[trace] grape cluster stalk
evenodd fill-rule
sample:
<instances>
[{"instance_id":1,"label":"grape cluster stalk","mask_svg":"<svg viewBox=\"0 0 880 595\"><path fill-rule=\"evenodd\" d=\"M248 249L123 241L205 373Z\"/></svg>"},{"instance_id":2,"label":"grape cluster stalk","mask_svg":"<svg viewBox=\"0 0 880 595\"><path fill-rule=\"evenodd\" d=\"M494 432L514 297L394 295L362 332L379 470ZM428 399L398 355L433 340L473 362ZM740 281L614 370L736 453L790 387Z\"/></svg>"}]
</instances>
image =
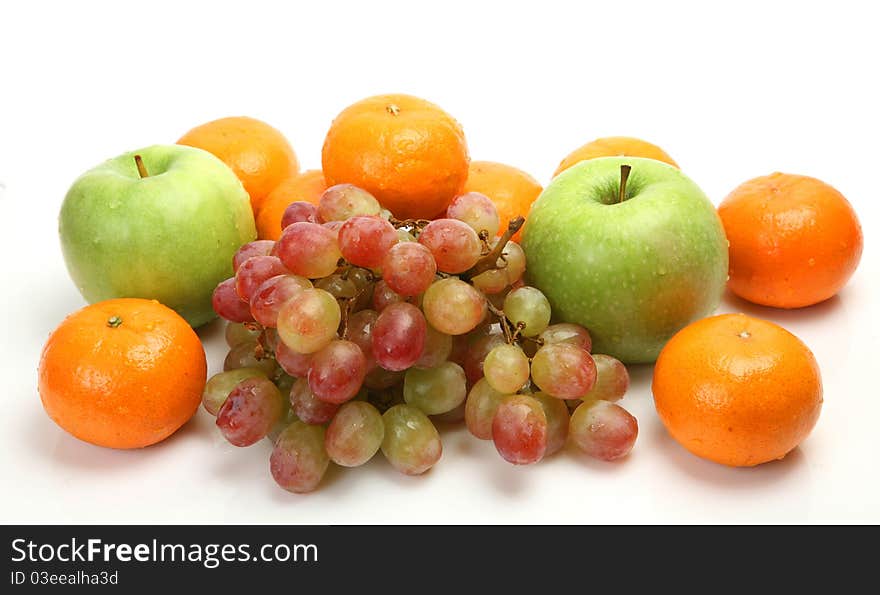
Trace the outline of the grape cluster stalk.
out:
<instances>
[{"instance_id":1,"label":"grape cluster stalk","mask_svg":"<svg viewBox=\"0 0 880 595\"><path fill-rule=\"evenodd\" d=\"M302 493L316 489L331 463L345 467L362 466L380 451L395 470L408 475L422 475L440 460L443 448L436 421L464 421L475 438L492 441L501 457L512 464L534 464L569 444L588 456L610 461L630 453L639 430L635 418L615 402L624 396L630 380L623 364L610 356L592 353L589 330L575 324L552 321L551 305L541 291L525 284L526 257L519 245L510 239L524 223L520 216L503 228L493 202L480 193L465 193L453 200L444 217L433 220L396 220L367 191L345 183L327 188L317 205L294 201L285 211L279 241L258 240L242 246L233 259L234 276L218 284L213 296L214 310L228 322L225 337L230 349L221 372L207 381L202 402L224 437L234 446L250 446L264 439L271 440L270 471L275 481L287 491Z\"/></svg>"}]
</instances>

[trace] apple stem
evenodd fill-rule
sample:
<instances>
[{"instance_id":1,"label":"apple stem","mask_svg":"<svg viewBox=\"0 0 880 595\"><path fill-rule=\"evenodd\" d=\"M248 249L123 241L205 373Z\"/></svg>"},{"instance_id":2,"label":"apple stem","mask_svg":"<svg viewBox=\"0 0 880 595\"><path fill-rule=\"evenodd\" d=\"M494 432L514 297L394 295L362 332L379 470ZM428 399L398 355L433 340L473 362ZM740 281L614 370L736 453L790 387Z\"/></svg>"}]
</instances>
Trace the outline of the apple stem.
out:
<instances>
[{"instance_id":1,"label":"apple stem","mask_svg":"<svg viewBox=\"0 0 880 595\"><path fill-rule=\"evenodd\" d=\"M620 183L619 190L618 203L622 203L625 199L626 187L627 180L631 170L631 166L623 163L620 167Z\"/></svg>"},{"instance_id":2,"label":"apple stem","mask_svg":"<svg viewBox=\"0 0 880 595\"><path fill-rule=\"evenodd\" d=\"M141 155L137 154L133 156L134 158L140 178L145 178L149 176L148 172L143 162Z\"/></svg>"},{"instance_id":3,"label":"apple stem","mask_svg":"<svg viewBox=\"0 0 880 595\"><path fill-rule=\"evenodd\" d=\"M507 230L499 239L493 250L483 257L468 271L464 274L468 278L472 278L481 273L491 269L497 268L497 260L501 257L506 245L513 235L515 235L523 225L526 219L522 216L518 216L509 222Z\"/></svg>"}]
</instances>

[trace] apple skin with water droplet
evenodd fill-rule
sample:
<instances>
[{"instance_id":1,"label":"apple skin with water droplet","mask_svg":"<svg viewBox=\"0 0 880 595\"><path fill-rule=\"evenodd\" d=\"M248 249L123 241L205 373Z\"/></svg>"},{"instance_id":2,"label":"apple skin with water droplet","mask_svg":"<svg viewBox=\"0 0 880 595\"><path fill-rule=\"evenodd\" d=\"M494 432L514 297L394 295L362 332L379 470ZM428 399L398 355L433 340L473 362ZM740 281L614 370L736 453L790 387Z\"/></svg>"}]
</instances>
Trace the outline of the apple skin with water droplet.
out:
<instances>
[{"instance_id":1,"label":"apple skin with water droplet","mask_svg":"<svg viewBox=\"0 0 880 595\"><path fill-rule=\"evenodd\" d=\"M155 299L177 311L195 328L217 317L211 305L212 293L217 284L232 275L232 257L241 245L256 238L255 224L247 193L231 169L207 151L179 145L154 145L113 158L84 173L73 183L66 196L59 216L59 231L62 249L69 273L85 299L90 303L120 297ZM139 171L135 155L140 155L144 172Z\"/></svg>"},{"instance_id":2,"label":"apple skin with water droplet","mask_svg":"<svg viewBox=\"0 0 880 595\"><path fill-rule=\"evenodd\" d=\"M611 355L627 363L652 363L671 336L692 321L710 315L718 305L725 286L728 269L727 239L715 208L698 186L677 168L655 160L630 157L606 157L584 161L563 172L552 181L533 204L524 229L523 246L527 259L528 281L544 293L552 305L554 321L577 323L589 329L593 339L593 352ZM620 194L621 166L630 165L622 202Z\"/></svg>"}]
</instances>

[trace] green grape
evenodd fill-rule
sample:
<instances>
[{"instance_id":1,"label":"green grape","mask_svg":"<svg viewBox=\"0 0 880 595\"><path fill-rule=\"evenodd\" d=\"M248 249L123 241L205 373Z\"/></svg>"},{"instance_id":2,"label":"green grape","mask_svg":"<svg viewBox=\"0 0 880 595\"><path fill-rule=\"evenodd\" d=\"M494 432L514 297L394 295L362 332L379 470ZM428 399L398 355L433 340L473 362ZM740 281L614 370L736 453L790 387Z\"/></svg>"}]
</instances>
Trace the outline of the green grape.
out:
<instances>
[{"instance_id":1,"label":"green grape","mask_svg":"<svg viewBox=\"0 0 880 595\"><path fill-rule=\"evenodd\" d=\"M602 400L612 402L620 400L628 390L629 382L629 375L624 364L612 356L601 354L592 355L596 368L596 380L592 389L583 396L583 400Z\"/></svg>"},{"instance_id":2,"label":"green grape","mask_svg":"<svg viewBox=\"0 0 880 595\"><path fill-rule=\"evenodd\" d=\"M228 353L224 361L224 371L232 370L242 368L256 368L262 370L265 376L270 378L274 376L277 371L278 367L274 358L264 353L256 342L247 342L235 346ZM260 354L258 357L258 350Z\"/></svg>"},{"instance_id":3,"label":"green grape","mask_svg":"<svg viewBox=\"0 0 880 595\"><path fill-rule=\"evenodd\" d=\"M291 389L297 378L294 377L282 371L279 376L275 379L275 383L279 390L283 395L289 395Z\"/></svg>"},{"instance_id":4,"label":"green grape","mask_svg":"<svg viewBox=\"0 0 880 595\"><path fill-rule=\"evenodd\" d=\"M225 338L226 342L229 347L234 347L242 343L255 342L260 335L261 331L260 327L252 323L248 325L244 323L229 322L226 326L225 331Z\"/></svg>"},{"instance_id":5,"label":"green grape","mask_svg":"<svg viewBox=\"0 0 880 595\"><path fill-rule=\"evenodd\" d=\"M466 399L467 390L465 373L459 365L447 361L433 368L410 368L406 373L404 379L404 398L407 403L418 408L428 415L435 415L450 411L462 403Z\"/></svg>"},{"instance_id":6,"label":"green grape","mask_svg":"<svg viewBox=\"0 0 880 595\"><path fill-rule=\"evenodd\" d=\"M290 407L289 399L284 399L286 408L280 419L269 432L266 437L273 445L282 431L293 423L300 420L298 419ZM285 391L281 394L287 394Z\"/></svg>"},{"instance_id":7,"label":"green grape","mask_svg":"<svg viewBox=\"0 0 880 595\"><path fill-rule=\"evenodd\" d=\"M549 302L542 292L533 287L525 286L512 290L506 297L503 304L503 309L507 318L515 325L523 322L524 326L521 331L522 335L528 337L536 336L545 330L549 324L551 313L551 308Z\"/></svg>"},{"instance_id":8,"label":"green grape","mask_svg":"<svg viewBox=\"0 0 880 595\"><path fill-rule=\"evenodd\" d=\"M431 468L442 456L442 446L438 432L428 417L418 408L404 404L393 406L382 415L385 428L381 449L387 460L400 472L407 475L419 475Z\"/></svg>"},{"instance_id":9,"label":"green grape","mask_svg":"<svg viewBox=\"0 0 880 595\"><path fill-rule=\"evenodd\" d=\"M568 435L570 415L568 407L564 400L553 397L542 392L537 392L532 395L540 404L544 411L547 421L547 439L544 457L548 456L558 451L564 447Z\"/></svg>"},{"instance_id":10,"label":"green grape","mask_svg":"<svg viewBox=\"0 0 880 595\"><path fill-rule=\"evenodd\" d=\"M348 299L355 297L358 289L353 280L343 276L342 274L334 274L317 281L314 286L326 291L337 298Z\"/></svg>"},{"instance_id":11,"label":"green grape","mask_svg":"<svg viewBox=\"0 0 880 595\"><path fill-rule=\"evenodd\" d=\"M279 434L270 458L270 471L276 482L283 488L291 492L300 493L310 492L317 488L329 465L330 460L325 449L325 430L323 426L306 424L301 421L295 421Z\"/></svg>"},{"instance_id":12,"label":"green grape","mask_svg":"<svg viewBox=\"0 0 880 595\"><path fill-rule=\"evenodd\" d=\"M502 253L506 262L504 269L507 279L508 284L512 284L521 279L526 268L526 256L521 246L517 243L513 241L509 241L506 245Z\"/></svg>"},{"instance_id":13,"label":"green grape","mask_svg":"<svg viewBox=\"0 0 880 595\"><path fill-rule=\"evenodd\" d=\"M484 377L496 391L506 394L516 393L529 380L530 370L529 359L519 346L505 343L493 348L487 355L483 365Z\"/></svg>"},{"instance_id":14,"label":"green grape","mask_svg":"<svg viewBox=\"0 0 880 595\"><path fill-rule=\"evenodd\" d=\"M501 293L508 285L508 279L505 269L491 269L474 276L471 280L472 284L483 293L488 295Z\"/></svg>"},{"instance_id":15,"label":"green grape","mask_svg":"<svg viewBox=\"0 0 880 595\"><path fill-rule=\"evenodd\" d=\"M542 346L532 359L531 371L533 382L543 391L552 396L562 399L581 398L592 389L596 380L596 366L590 354L583 349L572 344L562 342Z\"/></svg>"},{"instance_id":16,"label":"green grape","mask_svg":"<svg viewBox=\"0 0 880 595\"><path fill-rule=\"evenodd\" d=\"M203 407L212 415L216 416L228 396L238 383L248 378L259 377L266 377L264 371L257 368L250 367L246 368L239 368L218 373L211 377L207 382L204 388L202 396Z\"/></svg>"},{"instance_id":17,"label":"green grape","mask_svg":"<svg viewBox=\"0 0 880 595\"><path fill-rule=\"evenodd\" d=\"M468 395L465 408L465 421L468 429L473 436L483 440L492 440L492 424L495 413L500 403L507 395L494 390L486 379L482 378L474 384Z\"/></svg>"},{"instance_id":18,"label":"green grape","mask_svg":"<svg viewBox=\"0 0 880 595\"><path fill-rule=\"evenodd\" d=\"M436 281L428 288L423 297L422 305L427 322L440 332L451 335L458 335L473 331L485 317L487 312L486 300L482 293L471 285L457 278L450 277Z\"/></svg>"},{"instance_id":19,"label":"green grape","mask_svg":"<svg viewBox=\"0 0 880 595\"><path fill-rule=\"evenodd\" d=\"M384 424L382 416L374 406L364 401L351 401L343 405L333 418L327 429L325 437L325 446L330 459L341 466L350 467L360 466L370 460L380 447L384 436Z\"/></svg>"},{"instance_id":20,"label":"green grape","mask_svg":"<svg viewBox=\"0 0 880 595\"><path fill-rule=\"evenodd\" d=\"M301 354L314 353L326 346L336 335L341 318L341 312L337 299L325 290L315 288L303 290L286 302L279 311L277 326L279 337L291 349Z\"/></svg>"},{"instance_id":21,"label":"green grape","mask_svg":"<svg viewBox=\"0 0 880 595\"><path fill-rule=\"evenodd\" d=\"M446 361L452 352L453 342L453 337L444 333L439 332L431 326L427 324L424 347L419 358L414 365L420 368L430 368L435 367Z\"/></svg>"}]
</instances>

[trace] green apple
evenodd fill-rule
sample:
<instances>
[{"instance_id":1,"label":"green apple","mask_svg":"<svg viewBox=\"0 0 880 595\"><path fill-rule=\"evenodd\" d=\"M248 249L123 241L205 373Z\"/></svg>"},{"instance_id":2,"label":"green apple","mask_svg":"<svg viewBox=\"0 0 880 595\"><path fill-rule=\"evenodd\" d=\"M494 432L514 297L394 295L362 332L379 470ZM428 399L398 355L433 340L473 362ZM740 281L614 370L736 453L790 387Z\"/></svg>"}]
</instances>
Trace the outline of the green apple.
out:
<instances>
[{"instance_id":1,"label":"green apple","mask_svg":"<svg viewBox=\"0 0 880 595\"><path fill-rule=\"evenodd\" d=\"M523 247L526 254L528 281L543 291L550 301L555 319L581 324L591 331L594 352L608 354L628 363L653 362L668 339L691 321L707 316L717 307L726 282L728 267L728 244L717 212L700 188L677 168L655 160L629 157L607 157L583 161L557 176L533 204L524 229Z\"/></svg>"},{"instance_id":2,"label":"green apple","mask_svg":"<svg viewBox=\"0 0 880 595\"><path fill-rule=\"evenodd\" d=\"M60 212L59 229L62 249L68 270L82 295L89 303L117 297L134 297L155 299L177 311L195 328L215 318L211 303L212 292L218 283L232 275L232 257L241 245L256 238L255 224L248 195L234 173L219 159L204 150L178 145L155 145L111 159L80 176L68 191Z\"/></svg>"}]
</instances>

